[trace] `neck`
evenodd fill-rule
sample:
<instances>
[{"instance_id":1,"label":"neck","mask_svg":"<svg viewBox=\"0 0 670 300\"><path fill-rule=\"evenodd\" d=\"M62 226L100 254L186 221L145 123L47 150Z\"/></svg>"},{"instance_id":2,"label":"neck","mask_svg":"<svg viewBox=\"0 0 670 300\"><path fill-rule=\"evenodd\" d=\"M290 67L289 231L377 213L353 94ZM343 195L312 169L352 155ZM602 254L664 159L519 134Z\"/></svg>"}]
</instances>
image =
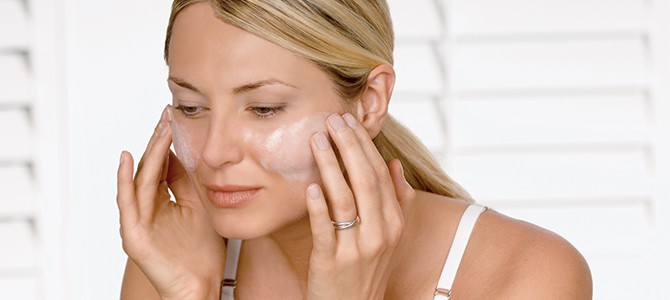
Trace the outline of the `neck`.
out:
<instances>
[{"instance_id":1,"label":"neck","mask_svg":"<svg viewBox=\"0 0 670 300\"><path fill-rule=\"evenodd\" d=\"M310 257L312 249L312 235L308 217L306 215L305 217L269 235L269 239L272 240L287 258L296 271L301 271L297 274L304 274L304 279L306 280Z\"/></svg>"},{"instance_id":2,"label":"neck","mask_svg":"<svg viewBox=\"0 0 670 300\"><path fill-rule=\"evenodd\" d=\"M266 236L251 240L245 241L246 247L253 248L254 254L262 260L270 260L272 264L280 268L275 271L280 271L284 274L288 274L283 272L293 273L302 291L306 290L306 286L309 267L310 256L312 249L312 236L308 216L305 216L294 222Z\"/></svg>"},{"instance_id":3,"label":"neck","mask_svg":"<svg viewBox=\"0 0 670 300\"><path fill-rule=\"evenodd\" d=\"M245 246L255 260L258 259L264 267L264 273L268 274L268 264L272 264L273 280L277 280L277 276L293 276L281 281L293 287L296 282L303 294L307 287L307 282L312 246L312 235L308 216L306 215L267 236L245 241ZM408 271L413 270L411 260L405 259L408 255L416 252L416 240L421 238L415 234L420 226L421 221L413 217L415 209L410 209L406 216L405 231L394 253L389 270L392 275L389 281L401 283L411 279L402 274L417 274Z\"/></svg>"}]
</instances>

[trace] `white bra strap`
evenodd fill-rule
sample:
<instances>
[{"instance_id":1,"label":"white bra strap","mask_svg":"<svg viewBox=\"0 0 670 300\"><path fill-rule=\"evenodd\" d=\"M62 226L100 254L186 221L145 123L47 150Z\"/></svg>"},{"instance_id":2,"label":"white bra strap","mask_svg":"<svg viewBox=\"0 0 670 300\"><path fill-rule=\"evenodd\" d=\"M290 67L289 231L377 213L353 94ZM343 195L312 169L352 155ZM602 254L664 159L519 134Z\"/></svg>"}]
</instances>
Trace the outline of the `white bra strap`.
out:
<instances>
[{"instance_id":1,"label":"white bra strap","mask_svg":"<svg viewBox=\"0 0 670 300\"><path fill-rule=\"evenodd\" d=\"M444 296L449 298L454 280L472 232L480 214L486 210L486 207L474 204L470 204L465 211L460 221L444 266L435 292L435 296Z\"/></svg>"},{"instance_id":2,"label":"white bra strap","mask_svg":"<svg viewBox=\"0 0 670 300\"><path fill-rule=\"evenodd\" d=\"M220 300L234 300L234 290L236 286L236 278L241 247L242 241L237 239L229 239L227 243L226 261L224 273L224 279L221 284L221 289Z\"/></svg>"}]
</instances>

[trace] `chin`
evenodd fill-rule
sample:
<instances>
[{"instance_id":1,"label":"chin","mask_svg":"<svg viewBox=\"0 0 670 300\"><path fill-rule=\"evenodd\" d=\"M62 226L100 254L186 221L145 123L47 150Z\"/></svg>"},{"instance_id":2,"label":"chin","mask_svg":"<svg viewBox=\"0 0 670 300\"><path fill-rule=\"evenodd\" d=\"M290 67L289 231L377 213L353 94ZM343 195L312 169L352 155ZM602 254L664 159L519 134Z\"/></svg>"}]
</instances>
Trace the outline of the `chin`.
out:
<instances>
[{"instance_id":1,"label":"chin","mask_svg":"<svg viewBox=\"0 0 670 300\"><path fill-rule=\"evenodd\" d=\"M225 238L247 240L265 237L282 229L290 227L305 220L308 222L306 210L302 213L283 217L276 215L264 214L264 217L257 214L250 215L243 212L227 212L225 216L223 214L215 215L210 215L210 220L216 232L221 236Z\"/></svg>"},{"instance_id":2,"label":"chin","mask_svg":"<svg viewBox=\"0 0 670 300\"><path fill-rule=\"evenodd\" d=\"M253 239L268 235L275 230L276 223L269 218L262 218L245 214L242 212L231 212L228 214L224 214L210 215L210 220L215 231L222 237L230 239L240 239L244 240Z\"/></svg>"}]
</instances>

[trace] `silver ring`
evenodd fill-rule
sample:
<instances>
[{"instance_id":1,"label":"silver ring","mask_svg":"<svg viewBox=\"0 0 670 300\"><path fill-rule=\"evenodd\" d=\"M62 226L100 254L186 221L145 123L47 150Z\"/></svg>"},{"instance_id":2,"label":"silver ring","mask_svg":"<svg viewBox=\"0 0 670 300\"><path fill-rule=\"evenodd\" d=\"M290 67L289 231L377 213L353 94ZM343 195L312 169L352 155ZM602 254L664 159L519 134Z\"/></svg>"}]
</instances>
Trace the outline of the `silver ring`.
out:
<instances>
[{"instance_id":1,"label":"silver ring","mask_svg":"<svg viewBox=\"0 0 670 300\"><path fill-rule=\"evenodd\" d=\"M360 223L360 219L358 215L357 215L355 219L349 221L339 222L335 221L331 221L333 226L335 230L343 230L355 227L356 226Z\"/></svg>"}]
</instances>

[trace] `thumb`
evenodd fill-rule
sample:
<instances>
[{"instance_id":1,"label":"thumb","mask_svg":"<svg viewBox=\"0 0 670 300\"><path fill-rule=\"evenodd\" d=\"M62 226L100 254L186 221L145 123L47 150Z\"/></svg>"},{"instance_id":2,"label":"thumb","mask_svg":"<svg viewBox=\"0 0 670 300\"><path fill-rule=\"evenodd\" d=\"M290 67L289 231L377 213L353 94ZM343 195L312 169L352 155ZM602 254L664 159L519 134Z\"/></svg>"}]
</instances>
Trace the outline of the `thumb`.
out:
<instances>
[{"instance_id":1,"label":"thumb","mask_svg":"<svg viewBox=\"0 0 670 300\"><path fill-rule=\"evenodd\" d=\"M406 215L407 210L411 207L416 194L414 189L407 181L404 176L404 172L403 167L401 163L398 159L393 159L389 164L389 168L395 191L399 204L404 214Z\"/></svg>"},{"instance_id":2,"label":"thumb","mask_svg":"<svg viewBox=\"0 0 670 300\"><path fill-rule=\"evenodd\" d=\"M166 174L165 178L170 189L176 198L177 203L182 206L192 206L195 204L199 203L198 196L194 186L186 171L181 164L177 157L171 149L168 152Z\"/></svg>"}]
</instances>

